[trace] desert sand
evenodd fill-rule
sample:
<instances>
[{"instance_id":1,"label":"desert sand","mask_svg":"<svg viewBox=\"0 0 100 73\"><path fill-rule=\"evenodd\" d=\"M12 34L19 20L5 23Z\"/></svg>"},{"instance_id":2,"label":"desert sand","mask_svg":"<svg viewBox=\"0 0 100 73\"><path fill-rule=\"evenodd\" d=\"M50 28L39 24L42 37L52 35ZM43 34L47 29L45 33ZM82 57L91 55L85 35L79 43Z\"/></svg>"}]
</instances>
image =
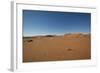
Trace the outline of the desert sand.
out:
<instances>
[{"instance_id":1,"label":"desert sand","mask_svg":"<svg viewBox=\"0 0 100 73\"><path fill-rule=\"evenodd\" d=\"M90 34L74 33L70 33L72 34L66 34L57 36L55 35L51 36L53 35L39 36L27 37L23 37L23 61L24 63L29 62L34 62L49 61L60 61L67 60L65 61L70 60L82 60L91 59L91 39Z\"/></svg>"}]
</instances>

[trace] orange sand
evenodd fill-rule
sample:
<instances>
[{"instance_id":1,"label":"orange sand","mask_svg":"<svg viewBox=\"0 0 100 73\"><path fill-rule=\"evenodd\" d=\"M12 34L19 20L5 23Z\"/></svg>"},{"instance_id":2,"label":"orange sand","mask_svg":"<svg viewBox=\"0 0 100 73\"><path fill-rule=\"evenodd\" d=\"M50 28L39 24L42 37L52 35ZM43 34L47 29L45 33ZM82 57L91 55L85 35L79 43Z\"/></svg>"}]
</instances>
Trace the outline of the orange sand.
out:
<instances>
[{"instance_id":1,"label":"orange sand","mask_svg":"<svg viewBox=\"0 0 100 73\"><path fill-rule=\"evenodd\" d=\"M46 61L53 61L68 60L76 60L91 59L91 41L90 34L66 34L63 36L58 36L48 37L44 36L30 37L29 38L25 37L23 39L23 62L31 62Z\"/></svg>"}]
</instances>

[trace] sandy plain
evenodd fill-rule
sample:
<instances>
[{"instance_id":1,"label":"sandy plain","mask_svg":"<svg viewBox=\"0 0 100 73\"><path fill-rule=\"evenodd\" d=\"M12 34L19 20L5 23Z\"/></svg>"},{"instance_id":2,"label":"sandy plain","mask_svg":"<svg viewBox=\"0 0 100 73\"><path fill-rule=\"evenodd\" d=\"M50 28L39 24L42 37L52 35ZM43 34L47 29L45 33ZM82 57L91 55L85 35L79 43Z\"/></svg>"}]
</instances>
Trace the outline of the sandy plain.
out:
<instances>
[{"instance_id":1,"label":"sandy plain","mask_svg":"<svg viewBox=\"0 0 100 73\"><path fill-rule=\"evenodd\" d=\"M71 60L82 60L91 59L91 38L90 34L76 33L70 33L72 34L56 35L51 35L39 36L27 37L23 37L23 61L24 63L29 62L34 62L49 61L56 61Z\"/></svg>"}]
</instances>

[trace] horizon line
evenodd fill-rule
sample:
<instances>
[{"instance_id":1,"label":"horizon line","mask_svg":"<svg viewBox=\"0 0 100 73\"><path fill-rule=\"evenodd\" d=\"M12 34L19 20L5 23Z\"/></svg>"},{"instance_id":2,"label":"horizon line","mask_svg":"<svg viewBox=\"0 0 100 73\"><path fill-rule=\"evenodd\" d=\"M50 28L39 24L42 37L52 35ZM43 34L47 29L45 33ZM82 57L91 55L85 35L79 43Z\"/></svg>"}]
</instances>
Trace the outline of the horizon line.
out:
<instances>
[{"instance_id":1,"label":"horizon line","mask_svg":"<svg viewBox=\"0 0 100 73\"><path fill-rule=\"evenodd\" d=\"M59 36L67 34L92 34L90 32L86 33L82 32L77 33L79 32L73 32L71 33L59 34L43 34L31 35L23 35L23 37L28 37L41 36L52 35Z\"/></svg>"}]
</instances>

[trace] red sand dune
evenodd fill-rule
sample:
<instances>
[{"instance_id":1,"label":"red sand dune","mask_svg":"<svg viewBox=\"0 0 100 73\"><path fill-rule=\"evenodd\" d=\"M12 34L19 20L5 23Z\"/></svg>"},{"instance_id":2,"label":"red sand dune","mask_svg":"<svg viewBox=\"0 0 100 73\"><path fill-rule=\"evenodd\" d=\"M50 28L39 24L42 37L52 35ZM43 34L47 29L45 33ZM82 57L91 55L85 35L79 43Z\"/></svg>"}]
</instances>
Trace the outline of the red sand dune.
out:
<instances>
[{"instance_id":1,"label":"red sand dune","mask_svg":"<svg viewBox=\"0 0 100 73\"><path fill-rule=\"evenodd\" d=\"M91 59L91 45L90 34L82 34L78 33L76 34L66 34L63 36L45 36L29 37L24 37L23 40L23 62L31 62L46 61L50 61L65 60L76 60Z\"/></svg>"}]
</instances>

